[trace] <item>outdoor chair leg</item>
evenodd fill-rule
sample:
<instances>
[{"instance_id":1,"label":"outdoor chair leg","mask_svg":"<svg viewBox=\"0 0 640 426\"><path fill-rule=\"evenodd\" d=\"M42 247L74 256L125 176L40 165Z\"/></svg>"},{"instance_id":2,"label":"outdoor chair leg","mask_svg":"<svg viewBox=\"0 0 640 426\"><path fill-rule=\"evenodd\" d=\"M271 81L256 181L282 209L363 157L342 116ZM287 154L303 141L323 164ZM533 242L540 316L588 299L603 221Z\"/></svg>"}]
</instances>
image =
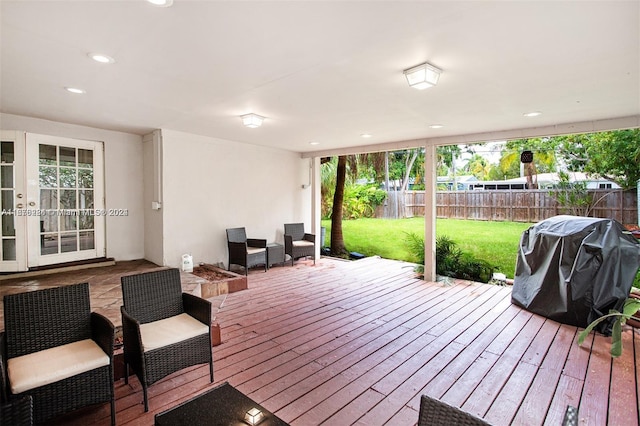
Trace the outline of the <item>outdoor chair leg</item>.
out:
<instances>
[{"instance_id":1,"label":"outdoor chair leg","mask_svg":"<svg viewBox=\"0 0 640 426\"><path fill-rule=\"evenodd\" d=\"M211 360L210 363L210 381L212 384L214 380L213 373L213 360Z\"/></svg>"},{"instance_id":2,"label":"outdoor chair leg","mask_svg":"<svg viewBox=\"0 0 640 426\"><path fill-rule=\"evenodd\" d=\"M115 404L115 395L114 393L110 402L111 408L111 426L115 426L116 424L115 417L116 419Z\"/></svg>"},{"instance_id":3,"label":"outdoor chair leg","mask_svg":"<svg viewBox=\"0 0 640 426\"><path fill-rule=\"evenodd\" d=\"M148 406L148 399L147 388L146 384L143 384L143 390L144 408L144 412L148 412L149 411Z\"/></svg>"},{"instance_id":4,"label":"outdoor chair leg","mask_svg":"<svg viewBox=\"0 0 640 426\"><path fill-rule=\"evenodd\" d=\"M125 379L125 384L128 384L129 370L129 365L126 361L125 364L125 374L124 381Z\"/></svg>"}]
</instances>

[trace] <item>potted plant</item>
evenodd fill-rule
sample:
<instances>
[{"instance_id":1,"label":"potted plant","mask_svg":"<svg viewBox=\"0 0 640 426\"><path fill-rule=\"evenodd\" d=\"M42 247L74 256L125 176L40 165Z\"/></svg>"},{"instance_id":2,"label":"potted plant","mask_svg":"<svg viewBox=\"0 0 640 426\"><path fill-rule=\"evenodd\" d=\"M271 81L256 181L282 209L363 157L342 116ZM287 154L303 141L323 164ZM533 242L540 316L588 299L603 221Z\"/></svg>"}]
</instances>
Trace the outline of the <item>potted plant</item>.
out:
<instances>
[{"instance_id":1,"label":"potted plant","mask_svg":"<svg viewBox=\"0 0 640 426\"><path fill-rule=\"evenodd\" d=\"M577 342L580 346L588 334L601 322L611 318L615 318L612 327L610 355L613 357L617 357L621 355L622 351L622 325L640 310L640 299L633 297L629 297L625 302L622 312L611 310L608 314L601 317L590 323L586 329L579 333Z\"/></svg>"}]
</instances>

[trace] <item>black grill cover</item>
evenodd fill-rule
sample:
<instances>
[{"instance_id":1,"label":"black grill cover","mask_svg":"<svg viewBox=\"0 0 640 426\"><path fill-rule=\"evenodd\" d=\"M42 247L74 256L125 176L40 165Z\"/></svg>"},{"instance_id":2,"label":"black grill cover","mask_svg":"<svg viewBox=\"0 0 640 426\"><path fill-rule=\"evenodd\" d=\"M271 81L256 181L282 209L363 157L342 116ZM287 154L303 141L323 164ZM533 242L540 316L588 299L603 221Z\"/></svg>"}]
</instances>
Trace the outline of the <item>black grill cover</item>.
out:
<instances>
[{"instance_id":1,"label":"black grill cover","mask_svg":"<svg viewBox=\"0 0 640 426\"><path fill-rule=\"evenodd\" d=\"M534 225L524 232L521 237L512 294L512 302L530 311L562 323L584 327L594 320L608 313L610 309L621 310L629 293L640 264L640 243L615 220L572 216L555 216ZM603 321L597 329L609 335L612 322Z\"/></svg>"}]
</instances>

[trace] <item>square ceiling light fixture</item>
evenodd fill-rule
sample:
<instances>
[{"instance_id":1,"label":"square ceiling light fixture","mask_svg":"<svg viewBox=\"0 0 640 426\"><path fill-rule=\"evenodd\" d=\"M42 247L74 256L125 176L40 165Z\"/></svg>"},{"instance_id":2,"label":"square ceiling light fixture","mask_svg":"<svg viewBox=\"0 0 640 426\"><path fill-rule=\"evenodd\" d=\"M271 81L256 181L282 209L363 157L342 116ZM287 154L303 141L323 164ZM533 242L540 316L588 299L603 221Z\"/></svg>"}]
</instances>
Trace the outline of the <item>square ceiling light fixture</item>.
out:
<instances>
[{"instance_id":1,"label":"square ceiling light fixture","mask_svg":"<svg viewBox=\"0 0 640 426\"><path fill-rule=\"evenodd\" d=\"M409 85L419 90L422 90L434 86L438 83L439 77L442 71L439 69L427 63L424 63L403 71Z\"/></svg>"},{"instance_id":2,"label":"square ceiling light fixture","mask_svg":"<svg viewBox=\"0 0 640 426\"><path fill-rule=\"evenodd\" d=\"M263 117L253 113L249 113L251 114L242 115L240 118L242 119L243 123L246 127L252 128L256 128L261 126L265 117Z\"/></svg>"}]
</instances>

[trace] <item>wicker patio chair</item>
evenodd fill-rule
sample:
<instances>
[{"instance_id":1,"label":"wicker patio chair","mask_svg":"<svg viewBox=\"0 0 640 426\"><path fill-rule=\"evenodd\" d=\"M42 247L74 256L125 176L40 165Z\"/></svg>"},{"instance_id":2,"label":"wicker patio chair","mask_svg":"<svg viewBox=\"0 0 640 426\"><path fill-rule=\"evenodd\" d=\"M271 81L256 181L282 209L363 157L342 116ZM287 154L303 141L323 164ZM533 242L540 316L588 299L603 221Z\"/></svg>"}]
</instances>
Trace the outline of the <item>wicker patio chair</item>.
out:
<instances>
[{"instance_id":1,"label":"wicker patio chair","mask_svg":"<svg viewBox=\"0 0 640 426\"><path fill-rule=\"evenodd\" d=\"M4 313L5 331L0 338L2 372L6 374L6 391L10 400L28 395L32 397L34 423L41 423L59 415L88 405L109 402L111 411L111 425L115 424L115 406L113 364L114 326L107 318L90 310L89 284L83 283L4 296Z\"/></svg>"},{"instance_id":2,"label":"wicker patio chair","mask_svg":"<svg viewBox=\"0 0 640 426\"><path fill-rule=\"evenodd\" d=\"M432 398L427 395L422 395L421 399L418 426L486 426L490 424L481 419L456 407L450 405L442 401Z\"/></svg>"},{"instance_id":3,"label":"wicker patio chair","mask_svg":"<svg viewBox=\"0 0 640 426\"><path fill-rule=\"evenodd\" d=\"M311 234L305 233L303 223L293 223L289 224L285 224L284 227L285 253L291 257L292 267L295 259L311 256L314 260L315 265L315 235Z\"/></svg>"},{"instance_id":4,"label":"wicker patio chair","mask_svg":"<svg viewBox=\"0 0 640 426\"><path fill-rule=\"evenodd\" d=\"M229 255L229 270L232 264L243 266L246 276L248 273L248 269L260 265L264 265L265 273L267 270L267 251L266 249L267 243L266 239L259 239L247 238L245 228L231 228L226 230Z\"/></svg>"},{"instance_id":5,"label":"wicker patio chair","mask_svg":"<svg viewBox=\"0 0 640 426\"><path fill-rule=\"evenodd\" d=\"M121 277L123 304L121 308L123 332L125 371L125 383L128 383L129 367L133 369L143 388L144 410L148 412L148 386L172 373L193 365L208 363L210 368L210 379L213 383L213 363L211 335L211 302L196 296L182 292L180 273L178 269L173 268Z\"/></svg>"},{"instance_id":6,"label":"wicker patio chair","mask_svg":"<svg viewBox=\"0 0 640 426\"><path fill-rule=\"evenodd\" d=\"M0 403L0 425L23 426L31 426L34 424L33 411L33 399L29 394L21 398L13 399L8 402Z\"/></svg>"}]
</instances>

